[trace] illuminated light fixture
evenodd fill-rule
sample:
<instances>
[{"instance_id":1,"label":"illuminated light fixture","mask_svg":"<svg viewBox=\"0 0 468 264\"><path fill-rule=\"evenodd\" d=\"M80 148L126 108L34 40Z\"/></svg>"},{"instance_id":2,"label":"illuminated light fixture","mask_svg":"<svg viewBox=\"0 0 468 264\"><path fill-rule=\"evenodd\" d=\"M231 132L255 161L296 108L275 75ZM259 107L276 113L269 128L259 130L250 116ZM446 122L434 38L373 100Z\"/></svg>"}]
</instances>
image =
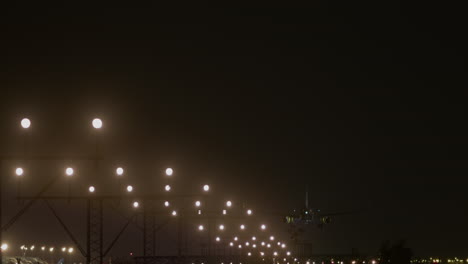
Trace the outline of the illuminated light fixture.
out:
<instances>
[{"instance_id":1,"label":"illuminated light fixture","mask_svg":"<svg viewBox=\"0 0 468 264\"><path fill-rule=\"evenodd\" d=\"M289 251L285 253L287 254L285 255L290 256L291 253Z\"/></svg>"},{"instance_id":2,"label":"illuminated light fixture","mask_svg":"<svg viewBox=\"0 0 468 264\"><path fill-rule=\"evenodd\" d=\"M263 256L264 256L264 252L260 252L260 255Z\"/></svg>"},{"instance_id":3,"label":"illuminated light fixture","mask_svg":"<svg viewBox=\"0 0 468 264\"><path fill-rule=\"evenodd\" d=\"M247 215L251 215L252 214L252 210L250 209L249 209L245 212L247 212Z\"/></svg>"},{"instance_id":4,"label":"illuminated light fixture","mask_svg":"<svg viewBox=\"0 0 468 264\"><path fill-rule=\"evenodd\" d=\"M95 191L95 187L94 186L90 186L89 188L89 192L92 193L96 192Z\"/></svg>"},{"instance_id":5,"label":"illuminated light fixture","mask_svg":"<svg viewBox=\"0 0 468 264\"><path fill-rule=\"evenodd\" d=\"M24 170L22 168L18 167L17 169L16 167L15 174L18 176L22 176L24 172Z\"/></svg>"},{"instance_id":6,"label":"illuminated light fixture","mask_svg":"<svg viewBox=\"0 0 468 264\"><path fill-rule=\"evenodd\" d=\"M251 252L248 252L247 255L250 256L251 256Z\"/></svg>"},{"instance_id":7,"label":"illuminated light fixture","mask_svg":"<svg viewBox=\"0 0 468 264\"><path fill-rule=\"evenodd\" d=\"M227 214L227 210L223 209L222 211L223 215L226 215Z\"/></svg>"},{"instance_id":8,"label":"illuminated light fixture","mask_svg":"<svg viewBox=\"0 0 468 264\"><path fill-rule=\"evenodd\" d=\"M270 248L272 246L269 244L267 244L267 248Z\"/></svg>"},{"instance_id":9,"label":"illuminated light fixture","mask_svg":"<svg viewBox=\"0 0 468 264\"><path fill-rule=\"evenodd\" d=\"M170 204L169 201L165 201L164 204L165 207L169 207Z\"/></svg>"},{"instance_id":10,"label":"illuminated light fixture","mask_svg":"<svg viewBox=\"0 0 468 264\"><path fill-rule=\"evenodd\" d=\"M66 168L65 172L67 176L72 176L74 173L74 169L70 167Z\"/></svg>"},{"instance_id":11,"label":"illuminated light fixture","mask_svg":"<svg viewBox=\"0 0 468 264\"><path fill-rule=\"evenodd\" d=\"M256 244L252 244L252 247L255 248L256 248Z\"/></svg>"},{"instance_id":12,"label":"illuminated light fixture","mask_svg":"<svg viewBox=\"0 0 468 264\"><path fill-rule=\"evenodd\" d=\"M249 246L251 244L249 242L245 242L245 246Z\"/></svg>"},{"instance_id":13,"label":"illuminated light fixture","mask_svg":"<svg viewBox=\"0 0 468 264\"><path fill-rule=\"evenodd\" d=\"M73 253L74 249L73 248L69 248L68 251L68 253Z\"/></svg>"},{"instance_id":14,"label":"illuminated light fixture","mask_svg":"<svg viewBox=\"0 0 468 264\"><path fill-rule=\"evenodd\" d=\"M278 241L277 244L279 247L281 244L281 242Z\"/></svg>"},{"instance_id":15,"label":"illuminated light fixture","mask_svg":"<svg viewBox=\"0 0 468 264\"><path fill-rule=\"evenodd\" d=\"M63 247L62 250L62 252L65 252L67 250L66 247Z\"/></svg>"},{"instance_id":16,"label":"illuminated light fixture","mask_svg":"<svg viewBox=\"0 0 468 264\"><path fill-rule=\"evenodd\" d=\"M177 211L173 210L172 212L172 216L177 216Z\"/></svg>"},{"instance_id":17,"label":"illuminated light fixture","mask_svg":"<svg viewBox=\"0 0 468 264\"><path fill-rule=\"evenodd\" d=\"M128 191L126 192L130 192L129 193L133 191L133 186L132 185L128 185L126 189Z\"/></svg>"},{"instance_id":18,"label":"illuminated light fixture","mask_svg":"<svg viewBox=\"0 0 468 264\"><path fill-rule=\"evenodd\" d=\"M210 190L210 186L208 185L204 185L203 188L204 191L207 192Z\"/></svg>"},{"instance_id":19,"label":"illuminated light fixture","mask_svg":"<svg viewBox=\"0 0 468 264\"><path fill-rule=\"evenodd\" d=\"M201 202L200 201L196 201L195 204L196 207L200 207L201 206Z\"/></svg>"},{"instance_id":20,"label":"illuminated light fixture","mask_svg":"<svg viewBox=\"0 0 468 264\"><path fill-rule=\"evenodd\" d=\"M216 241L219 242L220 241L220 237L216 237Z\"/></svg>"},{"instance_id":21,"label":"illuminated light fixture","mask_svg":"<svg viewBox=\"0 0 468 264\"><path fill-rule=\"evenodd\" d=\"M225 228L226 227L222 224L220 225L219 226L219 230L224 230Z\"/></svg>"},{"instance_id":22,"label":"illuminated light fixture","mask_svg":"<svg viewBox=\"0 0 468 264\"><path fill-rule=\"evenodd\" d=\"M252 240L255 241L256 239L255 235L254 237L253 235Z\"/></svg>"},{"instance_id":23,"label":"illuminated light fixture","mask_svg":"<svg viewBox=\"0 0 468 264\"><path fill-rule=\"evenodd\" d=\"M165 188L166 191L170 191L171 189L170 185L166 185Z\"/></svg>"},{"instance_id":24,"label":"illuminated light fixture","mask_svg":"<svg viewBox=\"0 0 468 264\"><path fill-rule=\"evenodd\" d=\"M270 240L273 241L274 241L275 237L274 236L270 236Z\"/></svg>"},{"instance_id":25,"label":"illuminated light fixture","mask_svg":"<svg viewBox=\"0 0 468 264\"><path fill-rule=\"evenodd\" d=\"M286 248L286 244L283 243L281 246L282 248ZM375 264L375 263L374 262L374 264Z\"/></svg>"},{"instance_id":26,"label":"illuminated light fixture","mask_svg":"<svg viewBox=\"0 0 468 264\"><path fill-rule=\"evenodd\" d=\"M28 129L31 125L31 121L27 118L23 118L20 123L21 123L21 125L24 129Z\"/></svg>"},{"instance_id":27,"label":"illuminated light fixture","mask_svg":"<svg viewBox=\"0 0 468 264\"><path fill-rule=\"evenodd\" d=\"M241 224L240 227L241 230L244 230L245 229L245 225Z\"/></svg>"},{"instance_id":28,"label":"illuminated light fixture","mask_svg":"<svg viewBox=\"0 0 468 264\"><path fill-rule=\"evenodd\" d=\"M238 247L240 250L242 247L242 245L239 244Z\"/></svg>"},{"instance_id":29,"label":"illuminated light fixture","mask_svg":"<svg viewBox=\"0 0 468 264\"><path fill-rule=\"evenodd\" d=\"M198 215L201 215L202 213L202 211L200 209L197 211Z\"/></svg>"},{"instance_id":30,"label":"illuminated light fixture","mask_svg":"<svg viewBox=\"0 0 468 264\"><path fill-rule=\"evenodd\" d=\"M173 169L172 168L168 168L165 170L165 174L168 176L172 176L173 174Z\"/></svg>"},{"instance_id":31,"label":"illuminated light fixture","mask_svg":"<svg viewBox=\"0 0 468 264\"><path fill-rule=\"evenodd\" d=\"M0 245L2 246L0 247L2 251L4 251L8 249L8 244L4 243Z\"/></svg>"},{"instance_id":32,"label":"illuminated light fixture","mask_svg":"<svg viewBox=\"0 0 468 264\"><path fill-rule=\"evenodd\" d=\"M124 172L124 169L120 167L119 166L116 170L116 173L118 176L122 176Z\"/></svg>"},{"instance_id":33,"label":"illuminated light fixture","mask_svg":"<svg viewBox=\"0 0 468 264\"><path fill-rule=\"evenodd\" d=\"M231 207L232 206L232 202L231 201L227 201L226 204L227 207Z\"/></svg>"},{"instance_id":34,"label":"illuminated light fixture","mask_svg":"<svg viewBox=\"0 0 468 264\"><path fill-rule=\"evenodd\" d=\"M261 242L261 245L264 246L265 246L265 242Z\"/></svg>"},{"instance_id":35,"label":"illuminated light fixture","mask_svg":"<svg viewBox=\"0 0 468 264\"><path fill-rule=\"evenodd\" d=\"M263 230L267 229L266 228L266 225L264 224L262 224L260 228Z\"/></svg>"},{"instance_id":36,"label":"illuminated light fixture","mask_svg":"<svg viewBox=\"0 0 468 264\"><path fill-rule=\"evenodd\" d=\"M99 129L102 128L103 124L102 120L98 118L96 118L92 120L92 125L95 129Z\"/></svg>"},{"instance_id":37,"label":"illuminated light fixture","mask_svg":"<svg viewBox=\"0 0 468 264\"><path fill-rule=\"evenodd\" d=\"M279 254L275 251L274 253L273 251L273 255L276 256Z\"/></svg>"},{"instance_id":38,"label":"illuminated light fixture","mask_svg":"<svg viewBox=\"0 0 468 264\"><path fill-rule=\"evenodd\" d=\"M238 239L238 237L234 237L234 241L237 241Z\"/></svg>"},{"instance_id":39,"label":"illuminated light fixture","mask_svg":"<svg viewBox=\"0 0 468 264\"><path fill-rule=\"evenodd\" d=\"M49 252L53 252L54 251L54 247L50 247L52 248L49 248Z\"/></svg>"},{"instance_id":40,"label":"illuminated light fixture","mask_svg":"<svg viewBox=\"0 0 468 264\"><path fill-rule=\"evenodd\" d=\"M203 225L199 225L198 228L201 232L202 231L204 230L204 226Z\"/></svg>"},{"instance_id":41,"label":"illuminated light fixture","mask_svg":"<svg viewBox=\"0 0 468 264\"><path fill-rule=\"evenodd\" d=\"M139 206L139 204L136 200L133 204L134 209L135 208L138 208Z\"/></svg>"},{"instance_id":42,"label":"illuminated light fixture","mask_svg":"<svg viewBox=\"0 0 468 264\"><path fill-rule=\"evenodd\" d=\"M33 244L30 248L30 250L34 250L35 246Z\"/></svg>"},{"instance_id":43,"label":"illuminated light fixture","mask_svg":"<svg viewBox=\"0 0 468 264\"><path fill-rule=\"evenodd\" d=\"M231 242L228 244L232 247L234 244L235 243Z\"/></svg>"}]
</instances>

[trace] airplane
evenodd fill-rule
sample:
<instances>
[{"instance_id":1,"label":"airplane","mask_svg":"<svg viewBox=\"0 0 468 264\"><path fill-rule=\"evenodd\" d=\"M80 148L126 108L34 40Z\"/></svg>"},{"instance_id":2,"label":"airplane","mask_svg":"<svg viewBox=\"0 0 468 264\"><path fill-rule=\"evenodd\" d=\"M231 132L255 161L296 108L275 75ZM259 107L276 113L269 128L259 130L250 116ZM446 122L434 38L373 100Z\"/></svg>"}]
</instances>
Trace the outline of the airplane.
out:
<instances>
[{"instance_id":1,"label":"airplane","mask_svg":"<svg viewBox=\"0 0 468 264\"><path fill-rule=\"evenodd\" d=\"M293 210L291 214L284 216L283 221L290 227L289 231L291 234L291 238L294 239L302 233L304 232L307 226L315 226L322 230L323 230L325 225L332 223L332 217L340 215L343 215L355 213L350 211L340 212L323 213L320 209L315 209L309 208L308 190L306 187L305 198L305 208L298 210Z\"/></svg>"}]
</instances>

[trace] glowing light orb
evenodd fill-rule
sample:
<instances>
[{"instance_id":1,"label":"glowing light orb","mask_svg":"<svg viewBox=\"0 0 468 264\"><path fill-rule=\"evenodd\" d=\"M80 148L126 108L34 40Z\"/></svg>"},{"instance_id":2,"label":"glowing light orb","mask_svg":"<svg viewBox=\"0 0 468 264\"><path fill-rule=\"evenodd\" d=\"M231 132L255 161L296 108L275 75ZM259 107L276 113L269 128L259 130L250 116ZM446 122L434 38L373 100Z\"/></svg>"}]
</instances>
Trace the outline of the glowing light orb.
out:
<instances>
[{"instance_id":1,"label":"glowing light orb","mask_svg":"<svg viewBox=\"0 0 468 264\"><path fill-rule=\"evenodd\" d=\"M74 169L70 167L66 168L65 172L67 176L72 176L74 173Z\"/></svg>"},{"instance_id":2,"label":"glowing light orb","mask_svg":"<svg viewBox=\"0 0 468 264\"><path fill-rule=\"evenodd\" d=\"M102 120L98 118L96 118L92 120L92 125L95 129L99 129L102 128L103 124Z\"/></svg>"},{"instance_id":3,"label":"glowing light orb","mask_svg":"<svg viewBox=\"0 0 468 264\"><path fill-rule=\"evenodd\" d=\"M23 118L21 121L21 126L26 129L30 127L31 125L31 121L27 118Z\"/></svg>"},{"instance_id":4,"label":"glowing light orb","mask_svg":"<svg viewBox=\"0 0 468 264\"><path fill-rule=\"evenodd\" d=\"M16 168L15 172L17 176L22 176L24 172L25 171L21 168Z\"/></svg>"},{"instance_id":5,"label":"glowing light orb","mask_svg":"<svg viewBox=\"0 0 468 264\"><path fill-rule=\"evenodd\" d=\"M92 193L96 192L95 191L95 187L94 186L90 186L89 188L89 192Z\"/></svg>"},{"instance_id":6,"label":"glowing light orb","mask_svg":"<svg viewBox=\"0 0 468 264\"><path fill-rule=\"evenodd\" d=\"M124 172L124 169L120 167L119 166L116 170L116 173L118 176L122 176Z\"/></svg>"},{"instance_id":7,"label":"glowing light orb","mask_svg":"<svg viewBox=\"0 0 468 264\"><path fill-rule=\"evenodd\" d=\"M172 176L173 174L173 169L172 168L168 168L165 170L165 174L168 176Z\"/></svg>"}]
</instances>

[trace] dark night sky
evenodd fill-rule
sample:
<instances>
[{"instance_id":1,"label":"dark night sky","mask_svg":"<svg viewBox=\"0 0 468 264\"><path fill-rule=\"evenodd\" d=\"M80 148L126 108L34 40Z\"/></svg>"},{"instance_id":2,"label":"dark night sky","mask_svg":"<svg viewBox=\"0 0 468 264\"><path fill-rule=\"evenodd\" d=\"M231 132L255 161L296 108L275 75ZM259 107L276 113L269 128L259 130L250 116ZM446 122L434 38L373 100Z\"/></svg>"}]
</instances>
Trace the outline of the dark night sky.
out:
<instances>
[{"instance_id":1,"label":"dark night sky","mask_svg":"<svg viewBox=\"0 0 468 264\"><path fill-rule=\"evenodd\" d=\"M460 7L443 4L412 5L399 3L330 5L322 1L305 8L167 10L154 6L111 6L86 8L78 6L45 7L17 6L3 10L1 94L1 152L15 152L18 140L16 121L26 115L36 122L31 138L35 150L51 153L85 153L89 137L89 119L99 115L106 123L104 150L108 156L124 163L137 176L140 183L169 164L195 182L199 179L210 182L233 197L245 199L266 210L286 210L301 206L306 182L311 187L310 204L326 211L368 209L367 213L339 218L323 232L313 231L308 234L316 246L318 252L349 252L353 246L364 252L375 253L384 239L406 238L416 254L461 254L468 246L466 237L468 217L466 187L468 171L466 150L468 130L466 123L465 30Z\"/></svg>"}]
</instances>

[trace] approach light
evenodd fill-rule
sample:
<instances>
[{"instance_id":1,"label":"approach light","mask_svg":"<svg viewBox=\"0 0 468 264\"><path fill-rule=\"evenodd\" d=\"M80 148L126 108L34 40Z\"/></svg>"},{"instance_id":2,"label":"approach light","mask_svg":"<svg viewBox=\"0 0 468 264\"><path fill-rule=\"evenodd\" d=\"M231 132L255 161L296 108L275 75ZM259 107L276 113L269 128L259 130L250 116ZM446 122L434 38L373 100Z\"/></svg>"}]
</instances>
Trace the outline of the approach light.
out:
<instances>
[{"instance_id":1,"label":"approach light","mask_svg":"<svg viewBox=\"0 0 468 264\"><path fill-rule=\"evenodd\" d=\"M239 244L238 247L240 250L242 247L242 245Z\"/></svg>"},{"instance_id":2,"label":"approach light","mask_svg":"<svg viewBox=\"0 0 468 264\"><path fill-rule=\"evenodd\" d=\"M264 224L262 224L260 228L263 230L267 229L266 228L266 225Z\"/></svg>"},{"instance_id":3,"label":"approach light","mask_svg":"<svg viewBox=\"0 0 468 264\"><path fill-rule=\"evenodd\" d=\"M2 251L4 251L8 249L8 244L4 243L3 243L0 248L1 248Z\"/></svg>"},{"instance_id":4,"label":"approach light","mask_svg":"<svg viewBox=\"0 0 468 264\"><path fill-rule=\"evenodd\" d=\"M274 253L273 251L273 255L276 256L279 254L275 251Z\"/></svg>"},{"instance_id":5,"label":"approach light","mask_svg":"<svg viewBox=\"0 0 468 264\"><path fill-rule=\"evenodd\" d=\"M30 250L34 250L35 246L33 244L30 248Z\"/></svg>"},{"instance_id":6,"label":"approach light","mask_svg":"<svg viewBox=\"0 0 468 264\"><path fill-rule=\"evenodd\" d=\"M168 168L165 170L165 174L168 176L172 176L173 174L173 169L172 168Z\"/></svg>"},{"instance_id":7,"label":"approach light","mask_svg":"<svg viewBox=\"0 0 468 264\"><path fill-rule=\"evenodd\" d=\"M249 242L245 242L245 246L249 246L251 244Z\"/></svg>"},{"instance_id":8,"label":"approach light","mask_svg":"<svg viewBox=\"0 0 468 264\"><path fill-rule=\"evenodd\" d=\"M62 252L65 252L67 250L66 247L62 247Z\"/></svg>"},{"instance_id":9,"label":"approach light","mask_svg":"<svg viewBox=\"0 0 468 264\"><path fill-rule=\"evenodd\" d=\"M170 204L169 201L165 201L164 204L165 207L169 207Z\"/></svg>"},{"instance_id":10,"label":"approach light","mask_svg":"<svg viewBox=\"0 0 468 264\"><path fill-rule=\"evenodd\" d=\"M260 252L260 255L263 256L264 256L264 252Z\"/></svg>"},{"instance_id":11,"label":"approach light","mask_svg":"<svg viewBox=\"0 0 468 264\"><path fill-rule=\"evenodd\" d=\"M68 253L73 253L74 249L73 248L69 248L68 251Z\"/></svg>"},{"instance_id":12,"label":"approach light","mask_svg":"<svg viewBox=\"0 0 468 264\"><path fill-rule=\"evenodd\" d=\"M196 207L200 207L201 206L201 202L200 201L196 201L195 204Z\"/></svg>"},{"instance_id":13,"label":"approach light","mask_svg":"<svg viewBox=\"0 0 468 264\"><path fill-rule=\"evenodd\" d=\"M209 185L204 185L203 188L204 191L207 192L209 191L210 187Z\"/></svg>"},{"instance_id":14,"label":"approach light","mask_svg":"<svg viewBox=\"0 0 468 264\"><path fill-rule=\"evenodd\" d=\"M43 246L41 248L42 251L45 251L45 248L47 247Z\"/></svg>"},{"instance_id":15,"label":"approach light","mask_svg":"<svg viewBox=\"0 0 468 264\"><path fill-rule=\"evenodd\" d=\"M277 242L277 245L280 246L281 244L281 242Z\"/></svg>"},{"instance_id":16,"label":"approach light","mask_svg":"<svg viewBox=\"0 0 468 264\"><path fill-rule=\"evenodd\" d=\"M49 248L49 252L53 252L54 251L54 247L50 247L52 248Z\"/></svg>"},{"instance_id":17,"label":"approach light","mask_svg":"<svg viewBox=\"0 0 468 264\"><path fill-rule=\"evenodd\" d=\"M199 210L197 210L197 214L200 215L202 214L202 212L199 208Z\"/></svg>"},{"instance_id":18,"label":"approach light","mask_svg":"<svg viewBox=\"0 0 468 264\"><path fill-rule=\"evenodd\" d=\"M21 125L24 129L28 129L31 125L31 121L27 118L23 118L21 121Z\"/></svg>"},{"instance_id":19,"label":"approach light","mask_svg":"<svg viewBox=\"0 0 468 264\"><path fill-rule=\"evenodd\" d=\"M224 214L222 215L226 215L227 214L227 210L223 209L222 213Z\"/></svg>"},{"instance_id":20,"label":"approach light","mask_svg":"<svg viewBox=\"0 0 468 264\"><path fill-rule=\"evenodd\" d=\"M292 254L288 251L287 253L286 251L286 255L289 256Z\"/></svg>"},{"instance_id":21,"label":"approach light","mask_svg":"<svg viewBox=\"0 0 468 264\"><path fill-rule=\"evenodd\" d=\"M251 252L248 252L247 255L250 256L251 256Z\"/></svg>"},{"instance_id":22,"label":"approach light","mask_svg":"<svg viewBox=\"0 0 468 264\"><path fill-rule=\"evenodd\" d=\"M262 241L261 244L263 246L265 246L265 242Z\"/></svg>"},{"instance_id":23,"label":"approach light","mask_svg":"<svg viewBox=\"0 0 468 264\"><path fill-rule=\"evenodd\" d=\"M247 210L247 215L251 215L252 214L252 210L250 209Z\"/></svg>"},{"instance_id":24,"label":"approach light","mask_svg":"<svg viewBox=\"0 0 468 264\"><path fill-rule=\"evenodd\" d=\"M199 231L203 231L204 230L204 226L203 225L199 225L198 228Z\"/></svg>"},{"instance_id":25,"label":"approach light","mask_svg":"<svg viewBox=\"0 0 468 264\"><path fill-rule=\"evenodd\" d=\"M238 237L234 237L234 241L237 241L238 239Z\"/></svg>"},{"instance_id":26,"label":"approach light","mask_svg":"<svg viewBox=\"0 0 468 264\"><path fill-rule=\"evenodd\" d=\"M139 204L136 200L133 204L134 209L135 208L138 208L139 206Z\"/></svg>"},{"instance_id":27,"label":"approach light","mask_svg":"<svg viewBox=\"0 0 468 264\"><path fill-rule=\"evenodd\" d=\"M133 186L132 185L128 185L126 189L128 191L126 192L130 192L129 193L133 191Z\"/></svg>"},{"instance_id":28,"label":"approach light","mask_svg":"<svg viewBox=\"0 0 468 264\"><path fill-rule=\"evenodd\" d=\"M174 209L172 212L172 216L177 216L177 213Z\"/></svg>"},{"instance_id":29,"label":"approach light","mask_svg":"<svg viewBox=\"0 0 468 264\"><path fill-rule=\"evenodd\" d=\"M230 246L232 247L234 244L233 242L230 242L229 245Z\"/></svg>"},{"instance_id":30,"label":"approach light","mask_svg":"<svg viewBox=\"0 0 468 264\"><path fill-rule=\"evenodd\" d=\"M92 193L96 192L95 191L95 187L94 186L90 186L89 188L89 192Z\"/></svg>"},{"instance_id":31,"label":"approach light","mask_svg":"<svg viewBox=\"0 0 468 264\"><path fill-rule=\"evenodd\" d=\"M102 120L98 118L96 118L92 120L92 125L95 129L99 129L102 128L103 124Z\"/></svg>"},{"instance_id":32,"label":"approach light","mask_svg":"<svg viewBox=\"0 0 468 264\"><path fill-rule=\"evenodd\" d=\"M226 227L222 224L220 225L219 226L219 230L224 230L225 228Z\"/></svg>"},{"instance_id":33,"label":"approach light","mask_svg":"<svg viewBox=\"0 0 468 264\"><path fill-rule=\"evenodd\" d=\"M256 244L252 244L252 247L255 248L256 248Z\"/></svg>"},{"instance_id":34,"label":"approach light","mask_svg":"<svg viewBox=\"0 0 468 264\"><path fill-rule=\"evenodd\" d=\"M268 249L269 248L271 247L271 244L268 244L266 245Z\"/></svg>"},{"instance_id":35,"label":"approach light","mask_svg":"<svg viewBox=\"0 0 468 264\"><path fill-rule=\"evenodd\" d=\"M216 240L218 243L220 241L220 237L216 237L215 241Z\"/></svg>"},{"instance_id":36,"label":"approach light","mask_svg":"<svg viewBox=\"0 0 468 264\"><path fill-rule=\"evenodd\" d=\"M124 172L124 169L121 167L119 167L116 169L116 173L118 176L122 176Z\"/></svg>"},{"instance_id":37,"label":"approach light","mask_svg":"<svg viewBox=\"0 0 468 264\"><path fill-rule=\"evenodd\" d=\"M274 236L270 236L270 240L273 241L274 241L275 237Z\"/></svg>"},{"instance_id":38,"label":"approach light","mask_svg":"<svg viewBox=\"0 0 468 264\"><path fill-rule=\"evenodd\" d=\"M15 174L18 176L22 176L24 172L24 170L22 168L18 167L17 169L16 167Z\"/></svg>"},{"instance_id":39,"label":"approach light","mask_svg":"<svg viewBox=\"0 0 468 264\"><path fill-rule=\"evenodd\" d=\"M171 186L170 185L166 185L165 188L166 191L170 191L171 190Z\"/></svg>"},{"instance_id":40,"label":"approach light","mask_svg":"<svg viewBox=\"0 0 468 264\"><path fill-rule=\"evenodd\" d=\"M74 173L74 169L70 167L66 168L65 172L67 176L72 176Z\"/></svg>"},{"instance_id":41,"label":"approach light","mask_svg":"<svg viewBox=\"0 0 468 264\"><path fill-rule=\"evenodd\" d=\"M244 230L245 229L245 225L241 224L240 227L241 230Z\"/></svg>"},{"instance_id":42,"label":"approach light","mask_svg":"<svg viewBox=\"0 0 468 264\"><path fill-rule=\"evenodd\" d=\"M286 244L284 242L281 246L281 248L286 248Z\"/></svg>"},{"instance_id":43,"label":"approach light","mask_svg":"<svg viewBox=\"0 0 468 264\"><path fill-rule=\"evenodd\" d=\"M226 204L227 207L231 207L232 206L232 202L231 201L227 201Z\"/></svg>"}]
</instances>

